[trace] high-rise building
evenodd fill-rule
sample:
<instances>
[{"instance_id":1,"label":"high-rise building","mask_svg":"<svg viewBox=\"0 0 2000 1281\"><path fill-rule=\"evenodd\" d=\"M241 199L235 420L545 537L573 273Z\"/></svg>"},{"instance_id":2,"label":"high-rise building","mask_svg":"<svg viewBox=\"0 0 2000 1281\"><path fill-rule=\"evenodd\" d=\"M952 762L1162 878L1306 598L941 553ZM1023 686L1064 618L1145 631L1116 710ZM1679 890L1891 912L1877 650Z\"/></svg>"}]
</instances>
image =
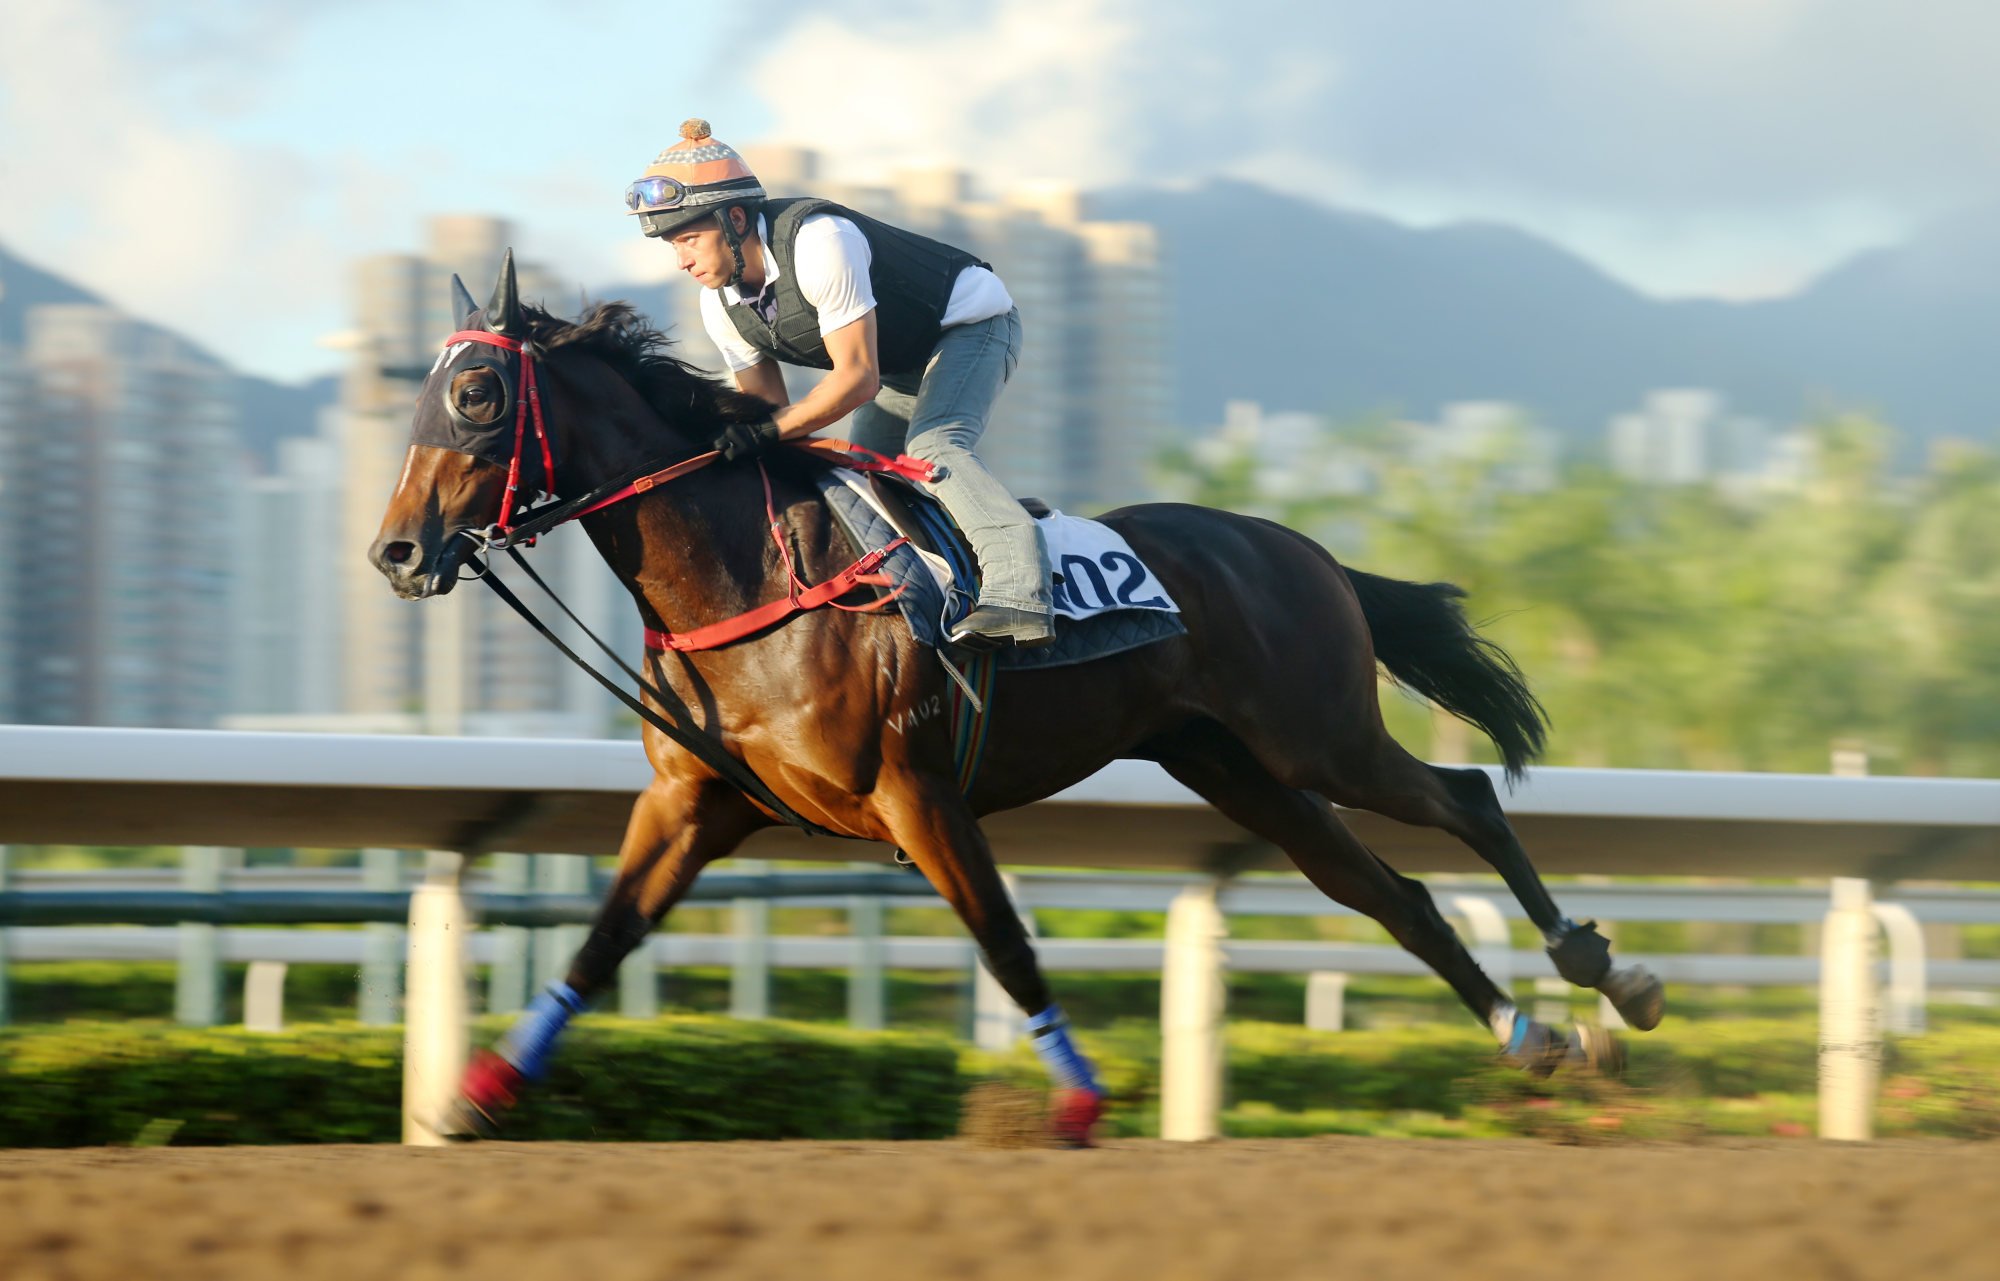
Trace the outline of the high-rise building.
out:
<instances>
[{"instance_id":1,"label":"high-rise building","mask_svg":"<svg viewBox=\"0 0 2000 1281\"><path fill-rule=\"evenodd\" d=\"M15 468L0 468L0 722L15 720L15 695L17 662L16 631L19 625L17 579L32 530L17 525L15 509L21 500L23 478ZM25 395L25 381L17 353L0 344L0 458L17 459L21 456L15 433L21 426L21 408Z\"/></svg>"},{"instance_id":2,"label":"high-rise building","mask_svg":"<svg viewBox=\"0 0 2000 1281\"><path fill-rule=\"evenodd\" d=\"M325 431L318 436L281 441L272 473L249 478L240 493L238 582L233 601L230 712L235 716L327 716L341 711L339 590L344 550L340 536L340 458L337 442Z\"/></svg>"},{"instance_id":3,"label":"high-rise building","mask_svg":"<svg viewBox=\"0 0 2000 1281\"><path fill-rule=\"evenodd\" d=\"M1765 423L1758 419L1725 413L1725 401L1719 393L1705 389L1676 389L1648 392L1640 409L1614 416L1608 424L1608 455L1614 472L1648 484L1679 485L1716 480L1732 491L1753 492L1767 485L1773 466L1782 471L1785 465Z\"/></svg>"},{"instance_id":4,"label":"high-rise building","mask_svg":"<svg viewBox=\"0 0 2000 1281\"><path fill-rule=\"evenodd\" d=\"M363 553L375 537L409 448L413 400L444 341L462 319L452 313L451 275L459 274L477 301L487 298L513 234L508 223L481 216L434 218L424 254L370 257L356 267L356 320L339 413L343 486L340 502L342 707L346 713L375 719L399 716L430 732L592 735L608 732L615 704L515 616L473 583L443 598L414 603L396 598ZM528 554L593 628L636 639L636 625L612 605L623 596L580 532L565 530ZM516 261L521 297L563 314L567 299L554 274L530 261Z\"/></svg>"},{"instance_id":5,"label":"high-rise building","mask_svg":"<svg viewBox=\"0 0 2000 1281\"><path fill-rule=\"evenodd\" d=\"M7 502L16 530L32 530L36 572L19 575L11 588L17 615L14 662L16 715L29 722L192 727L211 725L227 706L229 593L240 545L232 524L241 463L232 376L214 360L177 337L95 304L61 304L32 308L27 316L27 394L9 470L19 481Z\"/></svg>"}]
</instances>

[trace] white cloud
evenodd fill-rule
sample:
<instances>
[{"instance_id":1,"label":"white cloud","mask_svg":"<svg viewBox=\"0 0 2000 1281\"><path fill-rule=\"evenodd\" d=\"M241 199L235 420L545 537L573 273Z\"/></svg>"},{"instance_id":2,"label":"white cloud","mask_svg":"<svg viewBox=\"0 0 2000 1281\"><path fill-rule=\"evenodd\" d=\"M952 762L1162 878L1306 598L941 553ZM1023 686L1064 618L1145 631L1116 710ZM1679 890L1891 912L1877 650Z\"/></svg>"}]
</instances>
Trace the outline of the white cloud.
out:
<instances>
[{"instance_id":1,"label":"white cloud","mask_svg":"<svg viewBox=\"0 0 2000 1281\"><path fill-rule=\"evenodd\" d=\"M1134 6L1122 0L1007 0L964 20L920 27L891 24L890 32L827 15L806 18L789 27L759 61L754 80L772 113L771 138L813 145L853 179L877 179L902 164L951 162L997 182L1054 177L1091 181L1119 181L1136 176L1128 141L1142 125L1141 106L1120 91L1137 69Z\"/></svg>"},{"instance_id":2,"label":"white cloud","mask_svg":"<svg viewBox=\"0 0 2000 1281\"><path fill-rule=\"evenodd\" d=\"M169 73L154 74L150 60L170 56L182 44L153 37L118 0L30 1L7 5L0 31L0 241L25 258L48 265L148 319L167 324L220 352L241 350L246 329L255 328L257 343L307 349L326 326L325 308L286 306L286 299L344 297L345 265L331 233L336 219L358 215L345 191L382 191L385 176L358 158L333 173L298 151L237 145L201 123L218 110L244 110L255 99L255 60L237 49L209 49L209 58L172 61ZM266 51L277 30L267 23L243 37Z\"/></svg>"},{"instance_id":3,"label":"white cloud","mask_svg":"<svg viewBox=\"0 0 2000 1281\"><path fill-rule=\"evenodd\" d=\"M1074 6L1019 0L953 13L913 0L822 0L771 45L752 78L771 103L783 138L820 147L842 177L875 177L902 161L947 159L1004 181L1039 175L1091 184L1136 180L1183 184L1221 173L1416 220L1500 218L1564 239L1631 279L1662 292L1764 293L1955 208L2000 199L2000 81L1986 53L2000 41L2000 9L1980 0L1937 0L1915 8L1898 0L1543 0L1527 5L1418 0L1396 5L1344 0L1309 7L1286 1L1090 0Z\"/></svg>"}]
</instances>

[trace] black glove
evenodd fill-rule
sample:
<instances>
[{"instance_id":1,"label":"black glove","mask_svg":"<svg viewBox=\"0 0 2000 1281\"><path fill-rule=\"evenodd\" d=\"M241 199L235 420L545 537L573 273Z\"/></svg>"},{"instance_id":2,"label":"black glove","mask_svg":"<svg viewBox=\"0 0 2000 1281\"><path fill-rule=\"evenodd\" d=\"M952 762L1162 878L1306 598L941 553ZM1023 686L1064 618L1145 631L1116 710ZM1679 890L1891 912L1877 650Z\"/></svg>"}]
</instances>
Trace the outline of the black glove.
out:
<instances>
[{"instance_id":1,"label":"black glove","mask_svg":"<svg viewBox=\"0 0 2000 1281\"><path fill-rule=\"evenodd\" d=\"M756 423L737 423L731 425L711 442L711 448L721 453L725 461L732 462L761 453L780 442L781 432L775 421L769 419Z\"/></svg>"}]
</instances>

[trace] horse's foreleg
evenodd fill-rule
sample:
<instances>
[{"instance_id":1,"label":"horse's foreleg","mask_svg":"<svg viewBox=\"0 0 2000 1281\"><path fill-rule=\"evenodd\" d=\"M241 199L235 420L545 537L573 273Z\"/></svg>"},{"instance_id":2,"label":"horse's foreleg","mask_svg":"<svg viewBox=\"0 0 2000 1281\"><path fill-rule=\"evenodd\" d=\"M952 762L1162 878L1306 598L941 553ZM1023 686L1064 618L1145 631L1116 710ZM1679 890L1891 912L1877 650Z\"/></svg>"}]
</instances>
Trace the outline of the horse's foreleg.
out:
<instances>
[{"instance_id":1,"label":"horse's foreleg","mask_svg":"<svg viewBox=\"0 0 2000 1281\"><path fill-rule=\"evenodd\" d=\"M543 1076L555 1044L571 1019L610 984L619 965L688 891L702 867L732 851L760 822L754 810L738 794L712 781L689 783L658 778L636 801L622 845L618 875L565 978L542 992L494 1047L476 1054L462 1083L459 1101L443 1132L462 1136L491 1130L525 1084Z\"/></svg>"},{"instance_id":2,"label":"horse's foreleg","mask_svg":"<svg viewBox=\"0 0 2000 1281\"><path fill-rule=\"evenodd\" d=\"M1026 929L1015 910L983 834L961 794L947 783L918 779L883 796L882 807L894 839L959 916L980 949L983 961L999 985L1026 1015L1030 1042L1058 1090L1050 1120L1056 1139L1069 1146L1091 1146L1093 1127L1103 1114L1104 1090L1091 1063L1074 1043L1062 1010L1051 998Z\"/></svg>"}]
</instances>

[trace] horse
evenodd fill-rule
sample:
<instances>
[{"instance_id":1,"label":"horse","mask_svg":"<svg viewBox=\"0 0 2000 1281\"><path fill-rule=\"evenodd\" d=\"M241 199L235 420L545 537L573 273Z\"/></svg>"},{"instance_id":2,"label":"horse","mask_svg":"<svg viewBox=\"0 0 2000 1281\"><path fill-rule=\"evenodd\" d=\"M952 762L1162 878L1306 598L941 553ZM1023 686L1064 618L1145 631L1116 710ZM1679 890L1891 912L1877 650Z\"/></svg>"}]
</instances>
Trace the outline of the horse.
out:
<instances>
[{"instance_id":1,"label":"horse","mask_svg":"<svg viewBox=\"0 0 2000 1281\"><path fill-rule=\"evenodd\" d=\"M1642 966L1615 966L1604 935L1563 915L1513 832L1487 772L1427 765L1393 740L1378 707L1378 671L1483 731L1515 780L1545 746L1546 716L1512 659L1468 622L1457 586L1398 581L1345 567L1311 538L1272 521L1187 504L1143 503L1104 514L1178 602L1185 633L1076 666L999 672L985 708L985 758L969 790L955 775L946 718L908 715L936 703L948 674L902 620L859 599L842 608L804 610L717 648L648 647L644 747L655 775L634 803L613 883L563 982L541 995L500 1043L474 1057L444 1130L467 1136L490 1132L541 1070L563 1025L612 983L617 968L687 892L702 869L781 818L899 849L956 912L998 984L1026 1015L1031 1041L1055 1080L1051 1127L1062 1145L1089 1146L1105 1093L1069 1034L978 820L1047 797L1122 757L1152 761L1257 838L1279 848L1328 898L1372 918L1444 980L1495 1037L1504 1060L1540 1075L1566 1064L1609 1066L1617 1046L1597 1028L1559 1030L1527 1018L1478 966L1420 882L1397 873L1343 825L1336 804L1447 831L1502 875L1567 981L1601 991L1634 1029L1661 1021L1665 990ZM600 502L580 522L655 636L679 635L830 579L858 556L810 480L820 461L788 446L735 463L700 458L724 425L767 418L770 406L700 373L627 304L598 303L573 323L519 301L510 254L483 310L455 281L461 323L421 386L406 461L368 556L402 598L445 595L495 531L529 510L522 494L604 494L661 461L684 460L671 481Z\"/></svg>"}]
</instances>

